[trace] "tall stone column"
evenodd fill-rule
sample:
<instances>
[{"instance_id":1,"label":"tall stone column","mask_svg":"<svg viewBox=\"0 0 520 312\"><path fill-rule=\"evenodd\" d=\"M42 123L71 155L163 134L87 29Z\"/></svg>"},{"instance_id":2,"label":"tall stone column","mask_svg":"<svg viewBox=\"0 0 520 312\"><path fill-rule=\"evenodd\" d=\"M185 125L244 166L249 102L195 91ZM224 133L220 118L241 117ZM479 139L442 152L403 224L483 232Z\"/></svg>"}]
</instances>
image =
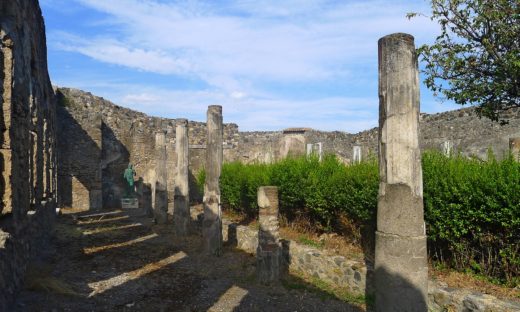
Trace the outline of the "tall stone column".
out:
<instances>
[{"instance_id":1,"label":"tall stone column","mask_svg":"<svg viewBox=\"0 0 520 312\"><path fill-rule=\"evenodd\" d=\"M264 284L269 284L276 283L280 278L281 269L280 265L281 261L281 251L279 239L279 221L278 217L279 213L278 188L274 186L265 186L258 189L257 197L259 209L259 222L260 226L258 236L258 244L256 256L257 258L257 275L260 282Z\"/></svg>"},{"instance_id":2,"label":"tall stone column","mask_svg":"<svg viewBox=\"0 0 520 312\"><path fill-rule=\"evenodd\" d=\"M379 124L379 169L380 179L378 203L375 259L375 311L427 311L427 255L425 229L423 213L423 189L421 157L418 141L419 121L419 84L417 62L413 37L407 34L397 33L379 39L379 97L380 101Z\"/></svg>"},{"instance_id":3,"label":"tall stone column","mask_svg":"<svg viewBox=\"0 0 520 312\"><path fill-rule=\"evenodd\" d=\"M208 254L216 255L220 255L222 251L222 230L219 181L220 177L223 158L223 132L222 107L217 105L208 106L207 117L207 135L206 164L205 169L206 173L203 203L204 208L203 233L205 244L205 249Z\"/></svg>"},{"instance_id":4,"label":"tall stone column","mask_svg":"<svg viewBox=\"0 0 520 312\"><path fill-rule=\"evenodd\" d=\"M163 224L167 223L168 196L167 195L167 168L166 163L167 159L166 148L166 140L164 131L156 132L155 139L155 156L156 160L155 175L155 179L156 177L154 192L155 192L154 201L154 215L155 219L158 224Z\"/></svg>"},{"instance_id":5,"label":"tall stone column","mask_svg":"<svg viewBox=\"0 0 520 312\"><path fill-rule=\"evenodd\" d=\"M177 157L177 172L175 177L174 198L174 209L173 216L175 232L178 236L185 236L188 234L188 230L190 218L189 201L189 149L188 126L188 119L177 120L176 131L176 146L175 146Z\"/></svg>"}]
</instances>

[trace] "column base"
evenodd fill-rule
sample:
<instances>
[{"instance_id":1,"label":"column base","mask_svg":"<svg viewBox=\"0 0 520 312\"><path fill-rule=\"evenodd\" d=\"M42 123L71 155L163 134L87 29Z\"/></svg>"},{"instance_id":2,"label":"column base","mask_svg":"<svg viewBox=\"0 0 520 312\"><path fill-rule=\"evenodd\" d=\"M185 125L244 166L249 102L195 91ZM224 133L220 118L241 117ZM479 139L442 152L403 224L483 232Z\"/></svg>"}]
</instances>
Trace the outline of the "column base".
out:
<instances>
[{"instance_id":1,"label":"column base","mask_svg":"<svg viewBox=\"0 0 520 312\"><path fill-rule=\"evenodd\" d=\"M428 274L426 240L426 236L417 236L413 237L390 234L376 231L375 270L374 274L375 296L375 311L416 311L418 312L427 311L427 296Z\"/></svg>"}]
</instances>

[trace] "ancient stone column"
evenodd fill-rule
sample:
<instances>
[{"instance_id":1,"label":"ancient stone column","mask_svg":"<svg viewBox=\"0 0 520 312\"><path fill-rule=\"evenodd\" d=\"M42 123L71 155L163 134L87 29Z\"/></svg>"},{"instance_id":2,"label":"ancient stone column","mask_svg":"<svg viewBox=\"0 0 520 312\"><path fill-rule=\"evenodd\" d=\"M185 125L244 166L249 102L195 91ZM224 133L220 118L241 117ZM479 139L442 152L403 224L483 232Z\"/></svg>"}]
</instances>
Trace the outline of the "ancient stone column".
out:
<instances>
[{"instance_id":1,"label":"ancient stone column","mask_svg":"<svg viewBox=\"0 0 520 312\"><path fill-rule=\"evenodd\" d=\"M441 145L441 149L443 154L448 157L449 157L452 155L453 151L453 142L448 140L449 141L444 141Z\"/></svg>"},{"instance_id":2,"label":"ancient stone column","mask_svg":"<svg viewBox=\"0 0 520 312\"><path fill-rule=\"evenodd\" d=\"M358 145L354 146L353 147L353 163L360 163L362 160L362 153L361 146L356 146Z\"/></svg>"},{"instance_id":3,"label":"ancient stone column","mask_svg":"<svg viewBox=\"0 0 520 312\"><path fill-rule=\"evenodd\" d=\"M167 221L168 197L167 194L167 169L166 163L167 159L166 150L166 140L164 131L156 132L155 141L155 156L156 160L155 175L155 179L156 177L154 192L155 190L154 203L154 215L155 219L158 224L165 224Z\"/></svg>"},{"instance_id":4,"label":"ancient stone column","mask_svg":"<svg viewBox=\"0 0 520 312\"><path fill-rule=\"evenodd\" d=\"M274 186L265 186L258 189L257 197L259 209L259 223L258 244L256 256L257 258L257 272L258 280L264 284L270 284L275 283L280 279L281 267L281 251L279 239L279 222L278 215L279 211L278 194L278 188Z\"/></svg>"},{"instance_id":5,"label":"ancient stone column","mask_svg":"<svg viewBox=\"0 0 520 312\"><path fill-rule=\"evenodd\" d=\"M177 170L175 178L174 197L174 207L173 216L175 232L178 236L184 236L188 234L188 228L190 219L189 200L189 150L188 127L188 120L184 119L177 120L176 131L176 146L175 146L177 157Z\"/></svg>"},{"instance_id":6,"label":"ancient stone column","mask_svg":"<svg viewBox=\"0 0 520 312\"><path fill-rule=\"evenodd\" d=\"M515 159L518 161L520 161L520 137L516 138L510 138L509 141L509 145L510 151L514 158Z\"/></svg>"},{"instance_id":7,"label":"ancient stone column","mask_svg":"<svg viewBox=\"0 0 520 312\"><path fill-rule=\"evenodd\" d=\"M207 117L207 137L206 160L205 170L206 172L203 203L204 208L203 233L205 244L205 249L207 253L214 255L220 255L222 250L222 231L219 182L223 157L223 132L222 107L217 105L208 106Z\"/></svg>"},{"instance_id":8,"label":"ancient stone column","mask_svg":"<svg viewBox=\"0 0 520 312\"><path fill-rule=\"evenodd\" d=\"M419 84L417 62L413 37L407 34L397 33L379 39L379 97L380 101L379 138L379 169L380 179L378 203L375 259L375 311L427 311L427 255L425 229L423 213L423 189L421 157L418 141L419 121Z\"/></svg>"}]
</instances>

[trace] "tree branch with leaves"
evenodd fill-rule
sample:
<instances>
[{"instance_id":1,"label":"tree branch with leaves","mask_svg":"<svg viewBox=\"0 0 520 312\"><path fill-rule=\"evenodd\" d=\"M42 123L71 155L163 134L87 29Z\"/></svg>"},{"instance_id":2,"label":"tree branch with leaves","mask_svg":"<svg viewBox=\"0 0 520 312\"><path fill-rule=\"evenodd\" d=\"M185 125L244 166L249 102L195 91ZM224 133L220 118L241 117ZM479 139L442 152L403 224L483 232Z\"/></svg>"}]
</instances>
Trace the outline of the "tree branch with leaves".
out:
<instances>
[{"instance_id":1,"label":"tree branch with leaves","mask_svg":"<svg viewBox=\"0 0 520 312\"><path fill-rule=\"evenodd\" d=\"M520 107L520 0L431 0L432 15L429 17L440 24L441 32L433 44L419 46L418 53L424 63L425 85L437 95L461 105L469 104L476 106L477 113L481 116L485 116L495 121L508 122L501 117L503 112L514 107ZM411 18L422 14L416 13L409 13L406 17Z\"/></svg>"}]
</instances>

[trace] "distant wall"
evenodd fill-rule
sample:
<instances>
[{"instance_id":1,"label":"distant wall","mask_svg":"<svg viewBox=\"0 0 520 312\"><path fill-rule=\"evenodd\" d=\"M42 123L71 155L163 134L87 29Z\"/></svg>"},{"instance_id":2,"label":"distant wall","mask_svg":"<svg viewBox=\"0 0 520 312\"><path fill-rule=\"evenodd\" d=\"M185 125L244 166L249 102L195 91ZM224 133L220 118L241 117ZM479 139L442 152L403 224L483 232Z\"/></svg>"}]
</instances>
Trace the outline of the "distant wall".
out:
<instances>
[{"instance_id":1,"label":"distant wall","mask_svg":"<svg viewBox=\"0 0 520 312\"><path fill-rule=\"evenodd\" d=\"M490 148L499 159L509 151L511 138L520 138L520 108L510 110L503 115L509 119L509 124L501 125L486 118L478 118L473 108L465 108L463 109L434 114L421 114L420 123L420 145L422 150L430 149L441 150L444 143L448 141L454 152L460 152L467 156L474 156L487 160L487 152ZM362 157L366 158L371 155L377 158L378 127L355 134L337 131L327 132L308 129L302 129L299 135L304 138L300 148L307 144L322 143L323 153L330 153L335 154L346 163L352 163L354 146L360 146L362 153ZM272 159L277 160L283 157L283 142L290 136L294 136L293 132L286 133L280 131L276 132L240 132L240 138L235 157L238 160L246 163L255 162L264 162Z\"/></svg>"},{"instance_id":2,"label":"distant wall","mask_svg":"<svg viewBox=\"0 0 520 312\"><path fill-rule=\"evenodd\" d=\"M50 233L56 205L56 152L55 121L55 100L47 70L47 56L44 25L38 1L10 0L0 2L0 101L2 108L0 115L0 166L1 170L0 187L0 311L12 311L10 305L22 285L27 265L32 256L45 248L46 239Z\"/></svg>"}]
</instances>

